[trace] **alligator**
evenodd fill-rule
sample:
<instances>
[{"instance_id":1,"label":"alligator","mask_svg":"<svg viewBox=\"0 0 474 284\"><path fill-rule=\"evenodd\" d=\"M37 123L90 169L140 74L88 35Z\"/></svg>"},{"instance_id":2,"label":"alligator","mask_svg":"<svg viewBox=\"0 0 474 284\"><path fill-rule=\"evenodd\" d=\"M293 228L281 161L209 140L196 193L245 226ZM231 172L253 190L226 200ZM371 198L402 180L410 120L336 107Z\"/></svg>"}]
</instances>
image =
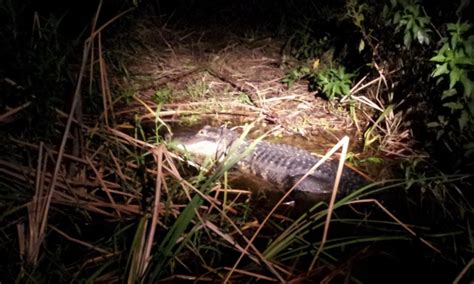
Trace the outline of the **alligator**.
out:
<instances>
[{"instance_id":1,"label":"alligator","mask_svg":"<svg viewBox=\"0 0 474 284\"><path fill-rule=\"evenodd\" d=\"M240 134L227 128L220 128L205 126L195 134L189 135L179 135L172 138L176 144L177 148L202 158L213 158L219 162L223 162L225 158L231 155L239 158L234 167L241 172L254 175L282 189L289 190L321 159L302 149L284 144L278 144L256 140L245 140L240 138ZM295 188L294 192L322 195L326 195L332 192L338 165L338 160L327 160L298 184ZM340 180L339 193L346 194L368 183L359 173L345 166Z\"/></svg>"}]
</instances>

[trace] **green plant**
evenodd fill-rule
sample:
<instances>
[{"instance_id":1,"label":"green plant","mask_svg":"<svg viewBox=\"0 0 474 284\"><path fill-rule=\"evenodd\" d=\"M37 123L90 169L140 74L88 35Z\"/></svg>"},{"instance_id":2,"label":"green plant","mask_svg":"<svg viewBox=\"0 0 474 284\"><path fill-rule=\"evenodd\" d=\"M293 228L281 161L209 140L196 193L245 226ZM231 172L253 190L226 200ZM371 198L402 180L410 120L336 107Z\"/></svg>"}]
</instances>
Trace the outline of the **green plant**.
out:
<instances>
[{"instance_id":1,"label":"green plant","mask_svg":"<svg viewBox=\"0 0 474 284\"><path fill-rule=\"evenodd\" d=\"M429 122L428 126L436 131L438 140L447 134L451 140L459 141L458 131L449 126L457 125L460 134L465 136L464 140L471 141L474 136L472 132L472 127L474 124L474 100L472 96L474 85L471 79L474 63L474 35L468 35L472 28L472 24L456 22L447 24L448 37L442 38L443 45L430 60L436 62L436 66L432 73L432 77L438 78L437 84L447 81L450 83L442 93L441 98L442 106L450 110L450 115L439 114L437 121ZM472 143L466 142L462 142L465 149L465 154L469 155L473 150Z\"/></svg>"},{"instance_id":2,"label":"green plant","mask_svg":"<svg viewBox=\"0 0 474 284\"><path fill-rule=\"evenodd\" d=\"M424 12L419 0L390 0L390 7L385 4L382 15L387 19L386 24L389 25L395 25L395 32L398 33L403 30L404 35L403 40L404 44L408 49L411 45L412 41L416 39L421 44L429 44L430 40L429 33L431 30L427 27L430 23L430 19ZM389 11L394 11L393 13Z\"/></svg>"},{"instance_id":3,"label":"green plant","mask_svg":"<svg viewBox=\"0 0 474 284\"><path fill-rule=\"evenodd\" d=\"M366 41L371 46L371 38L364 22L367 14L369 16L374 14L374 9L366 3L359 3L358 0L348 0L346 3L346 12L345 17L351 20L351 21L359 30L363 37L359 40L358 51L362 52L365 48Z\"/></svg>"},{"instance_id":4,"label":"green plant","mask_svg":"<svg viewBox=\"0 0 474 284\"><path fill-rule=\"evenodd\" d=\"M349 96L350 92L350 88L352 84L351 78L355 75L346 72L344 67L341 66L337 68L327 67L323 66L319 68L319 60L316 60L313 65L313 69L307 66L301 66L293 69L289 72L287 74L282 81L290 87L297 81L304 78L308 79L310 83L310 87L317 89L321 89L328 99L332 100L337 97Z\"/></svg>"},{"instance_id":5,"label":"green plant","mask_svg":"<svg viewBox=\"0 0 474 284\"><path fill-rule=\"evenodd\" d=\"M341 97L350 95L350 88L352 83L351 79L355 74L346 73L344 66L336 68L326 68L314 75L314 80L317 85L321 88L323 93L327 96L329 100L333 100L336 97Z\"/></svg>"},{"instance_id":6,"label":"green plant","mask_svg":"<svg viewBox=\"0 0 474 284\"><path fill-rule=\"evenodd\" d=\"M173 92L170 88L166 87L160 89L153 94L152 99L154 102L159 104L162 103L168 103L171 98L173 94Z\"/></svg>"},{"instance_id":7,"label":"green plant","mask_svg":"<svg viewBox=\"0 0 474 284\"><path fill-rule=\"evenodd\" d=\"M473 82L468 78L474 65L474 35L466 36L472 26L467 23L458 23L449 23L447 27L449 34L449 38L443 38L444 44L430 60L437 63L435 69L432 74L432 77L439 77L437 84L449 78L449 88L443 92L441 99L445 103L442 105L448 108L453 112L462 111L458 121L461 131L465 128L468 122L472 122L472 116L473 112L469 109L472 104L472 94L474 86Z\"/></svg>"}]
</instances>

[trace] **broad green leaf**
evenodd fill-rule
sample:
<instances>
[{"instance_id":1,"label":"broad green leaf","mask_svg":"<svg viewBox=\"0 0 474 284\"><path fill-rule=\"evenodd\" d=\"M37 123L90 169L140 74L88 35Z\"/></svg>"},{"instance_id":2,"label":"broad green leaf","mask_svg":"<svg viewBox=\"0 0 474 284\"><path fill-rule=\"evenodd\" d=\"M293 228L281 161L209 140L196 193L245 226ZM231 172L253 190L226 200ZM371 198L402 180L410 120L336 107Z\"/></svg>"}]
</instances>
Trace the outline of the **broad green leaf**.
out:
<instances>
[{"instance_id":1,"label":"broad green leaf","mask_svg":"<svg viewBox=\"0 0 474 284\"><path fill-rule=\"evenodd\" d=\"M384 162L384 159L377 157L369 157L364 160L371 163L380 164Z\"/></svg>"},{"instance_id":2,"label":"broad green leaf","mask_svg":"<svg viewBox=\"0 0 474 284\"><path fill-rule=\"evenodd\" d=\"M449 73L450 83L449 88L453 88L458 81L459 81L460 77L462 71L457 68L455 68Z\"/></svg>"},{"instance_id":3,"label":"broad green leaf","mask_svg":"<svg viewBox=\"0 0 474 284\"><path fill-rule=\"evenodd\" d=\"M387 5L384 5L382 13L382 17L385 18L387 18L388 14L388 9L389 9Z\"/></svg>"},{"instance_id":4,"label":"broad green leaf","mask_svg":"<svg viewBox=\"0 0 474 284\"><path fill-rule=\"evenodd\" d=\"M432 75L432 77L435 77L440 76L440 75L449 73L448 67L448 63L445 63L441 65L437 65L437 66Z\"/></svg>"},{"instance_id":5,"label":"broad green leaf","mask_svg":"<svg viewBox=\"0 0 474 284\"><path fill-rule=\"evenodd\" d=\"M341 87L342 93L344 95L349 95L350 93L350 89L348 85L347 84L343 84Z\"/></svg>"},{"instance_id":6,"label":"broad green leaf","mask_svg":"<svg viewBox=\"0 0 474 284\"><path fill-rule=\"evenodd\" d=\"M398 24L400 21L400 13L398 12L397 11L394 15L393 19L393 23L396 24Z\"/></svg>"},{"instance_id":7,"label":"broad green leaf","mask_svg":"<svg viewBox=\"0 0 474 284\"><path fill-rule=\"evenodd\" d=\"M412 29L412 33L414 37L417 37L418 32L421 30L419 25L417 25L415 24Z\"/></svg>"},{"instance_id":8,"label":"broad green leaf","mask_svg":"<svg viewBox=\"0 0 474 284\"><path fill-rule=\"evenodd\" d=\"M435 128L441 126L441 124L437 122L429 122L428 124L427 122L427 127L430 128Z\"/></svg>"},{"instance_id":9,"label":"broad green leaf","mask_svg":"<svg viewBox=\"0 0 474 284\"><path fill-rule=\"evenodd\" d=\"M419 17L417 18L419 23L420 27L424 27L423 28L428 24L429 24L430 20L430 18L428 17Z\"/></svg>"},{"instance_id":10,"label":"broad green leaf","mask_svg":"<svg viewBox=\"0 0 474 284\"><path fill-rule=\"evenodd\" d=\"M469 36L466 44L465 47L466 55L467 53L468 57L473 58L474 56L474 35L470 35L472 36Z\"/></svg>"},{"instance_id":11,"label":"broad green leaf","mask_svg":"<svg viewBox=\"0 0 474 284\"><path fill-rule=\"evenodd\" d=\"M363 51L365 47L365 43L364 40L361 39L359 45L358 49L359 53Z\"/></svg>"},{"instance_id":12,"label":"broad green leaf","mask_svg":"<svg viewBox=\"0 0 474 284\"><path fill-rule=\"evenodd\" d=\"M441 100L443 100L450 97L455 95L457 94L457 90L452 88L453 89L450 89L443 91L442 95Z\"/></svg>"},{"instance_id":13,"label":"broad green leaf","mask_svg":"<svg viewBox=\"0 0 474 284\"><path fill-rule=\"evenodd\" d=\"M468 98L470 97L474 88L474 82L469 79L466 75L465 73L461 76L460 80L464 88L464 96Z\"/></svg>"},{"instance_id":14,"label":"broad green leaf","mask_svg":"<svg viewBox=\"0 0 474 284\"><path fill-rule=\"evenodd\" d=\"M407 22L406 27L406 31L409 31L413 29L413 26L417 26L416 25L412 17L410 17L410 18Z\"/></svg>"},{"instance_id":15,"label":"broad green leaf","mask_svg":"<svg viewBox=\"0 0 474 284\"><path fill-rule=\"evenodd\" d=\"M409 48L411 44L412 38L411 34L408 32L406 32L404 36L404 37L403 41L405 46L408 48Z\"/></svg>"},{"instance_id":16,"label":"broad green leaf","mask_svg":"<svg viewBox=\"0 0 474 284\"><path fill-rule=\"evenodd\" d=\"M445 54L446 51L450 48L449 43L445 42L438 52L438 54Z\"/></svg>"},{"instance_id":17,"label":"broad green leaf","mask_svg":"<svg viewBox=\"0 0 474 284\"><path fill-rule=\"evenodd\" d=\"M446 59L449 63L449 61L453 61L455 57L455 52L450 48L448 48L445 52Z\"/></svg>"},{"instance_id":18,"label":"broad green leaf","mask_svg":"<svg viewBox=\"0 0 474 284\"><path fill-rule=\"evenodd\" d=\"M438 131L437 134L436 140L439 140L444 134L444 130L442 129Z\"/></svg>"},{"instance_id":19,"label":"broad green leaf","mask_svg":"<svg viewBox=\"0 0 474 284\"><path fill-rule=\"evenodd\" d=\"M451 109L452 110L458 110L463 109L463 104L458 102L450 102L448 103L444 103L443 106Z\"/></svg>"},{"instance_id":20,"label":"broad green leaf","mask_svg":"<svg viewBox=\"0 0 474 284\"><path fill-rule=\"evenodd\" d=\"M439 53L440 54L435 55L434 57L430 58L430 61L437 62L445 62L446 58L445 56Z\"/></svg>"},{"instance_id":21,"label":"broad green leaf","mask_svg":"<svg viewBox=\"0 0 474 284\"><path fill-rule=\"evenodd\" d=\"M445 116L441 115L438 116L438 121L443 124L446 124L446 120Z\"/></svg>"},{"instance_id":22,"label":"broad green leaf","mask_svg":"<svg viewBox=\"0 0 474 284\"><path fill-rule=\"evenodd\" d=\"M423 30L419 30L416 35L417 35L418 42L421 44L426 43L424 44L429 44L429 37L427 33Z\"/></svg>"},{"instance_id":23,"label":"broad green leaf","mask_svg":"<svg viewBox=\"0 0 474 284\"><path fill-rule=\"evenodd\" d=\"M323 87L323 92L327 94L328 95L329 95L331 90L331 86L329 84L325 84Z\"/></svg>"},{"instance_id":24,"label":"broad green leaf","mask_svg":"<svg viewBox=\"0 0 474 284\"><path fill-rule=\"evenodd\" d=\"M319 84L326 85L329 83L328 78L320 74L319 77L319 82L320 80Z\"/></svg>"},{"instance_id":25,"label":"broad green leaf","mask_svg":"<svg viewBox=\"0 0 474 284\"><path fill-rule=\"evenodd\" d=\"M333 95L341 95L341 87L340 85L336 83L337 84L334 84L332 91Z\"/></svg>"},{"instance_id":26,"label":"broad green leaf","mask_svg":"<svg viewBox=\"0 0 474 284\"><path fill-rule=\"evenodd\" d=\"M470 58L466 56L459 56L453 61L457 64L470 65L474 65L474 58Z\"/></svg>"},{"instance_id":27,"label":"broad green leaf","mask_svg":"<svg viewBox=\"0 0 474 284\"><path fill-rule=\"evenodd\" d=\"M464 22L460 24L458 28L459 28L459 33L461 34L466 32L470 29L472 25L467 22Z\"/></svg>"},{"instance_id":28,"label":"broad green leaf","mask_svg":"<svg viewBox=\"0 0 474 284\"><path fill-rule=\"evenodd\" d=\"M456 24L454 23L448 23L447 26L447 30L450 31L454 31L458 28L456 28Z\"/></svg>"},{"instance_id":29,"label":"broad green leaf","mask_svg":"<svg viewBox=\"0 0 474 284\"><path fill-rule=\"evenodd\" d=\"M459 40L458 36L455 35L451 37L451 47L454 49L456 49L458 45Z\"/></svg>"},{"instance_id":30,"label":"broad green leaf","mask_svg":"<svg viewBox=\"0 0 474 284\"><path fill-rule=\"evenodd\" d=\"M463 111L460 116L458 120L459 125L461 133L463 131L469 122L470 121L469 114L467 111Z\"/></svg>"}]
</instances>

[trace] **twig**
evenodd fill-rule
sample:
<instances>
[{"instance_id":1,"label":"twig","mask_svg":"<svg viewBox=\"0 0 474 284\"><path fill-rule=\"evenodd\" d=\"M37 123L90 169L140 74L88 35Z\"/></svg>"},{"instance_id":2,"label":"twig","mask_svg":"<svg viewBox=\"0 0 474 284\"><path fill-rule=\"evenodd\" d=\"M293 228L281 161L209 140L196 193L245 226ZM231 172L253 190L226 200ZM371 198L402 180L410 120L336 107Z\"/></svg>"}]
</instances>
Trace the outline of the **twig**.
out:
<instances>
[{"instance_id":1,"label":"twig","mask_svg":"<svg viewBox=\"0 0 474 284\"><path fill-rule=\"evenodd\" d=\"M7 119L9 117L26 108L29 106L30 106L31 102L27 102L22 105L12 109L1 115L0 116L0 123L4 123L8 122Z\"/></svg>"}]
</instances>

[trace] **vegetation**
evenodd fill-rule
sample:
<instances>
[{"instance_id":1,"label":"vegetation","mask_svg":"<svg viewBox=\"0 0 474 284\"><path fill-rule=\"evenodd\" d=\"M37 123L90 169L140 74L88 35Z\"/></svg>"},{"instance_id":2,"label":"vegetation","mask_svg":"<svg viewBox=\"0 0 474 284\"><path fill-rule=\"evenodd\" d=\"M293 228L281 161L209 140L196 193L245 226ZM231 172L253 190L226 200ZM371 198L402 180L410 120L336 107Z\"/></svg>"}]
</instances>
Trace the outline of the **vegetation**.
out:
<instances>
[{"instance_id":1,"label":"vegetation","mask_svg":"<svg viewBox=\"0 0 474 284\"><path fill-rule=\"evenodd\" d=\"M0 255L0 283L87 282L233 281L399 283L408 281L439 282L464 281L473 277L473 238L472 175L474 148L473 46L474 40L470 1L460 1L459 6L415 0L369 1L283 1L223 1L169 5L163 2L121 1L121 5L48 4L42 7L32 1L0 0L0 86L4 92L0 100ZM322 154L329 149L323 160L340 151L341 160L348 160L371 177L371 182L346 196L338 196L336 189L330 198L289 202L293 191L254 190L266 186L236 177L232 167L242 157L231 155L222 164L211 160L197 166L188 156L178 152L165 137L172 132L194 130L205 124L253 125L243 129L243 136L258 137L292 143Z\"/></svg>"}]
</instances>

